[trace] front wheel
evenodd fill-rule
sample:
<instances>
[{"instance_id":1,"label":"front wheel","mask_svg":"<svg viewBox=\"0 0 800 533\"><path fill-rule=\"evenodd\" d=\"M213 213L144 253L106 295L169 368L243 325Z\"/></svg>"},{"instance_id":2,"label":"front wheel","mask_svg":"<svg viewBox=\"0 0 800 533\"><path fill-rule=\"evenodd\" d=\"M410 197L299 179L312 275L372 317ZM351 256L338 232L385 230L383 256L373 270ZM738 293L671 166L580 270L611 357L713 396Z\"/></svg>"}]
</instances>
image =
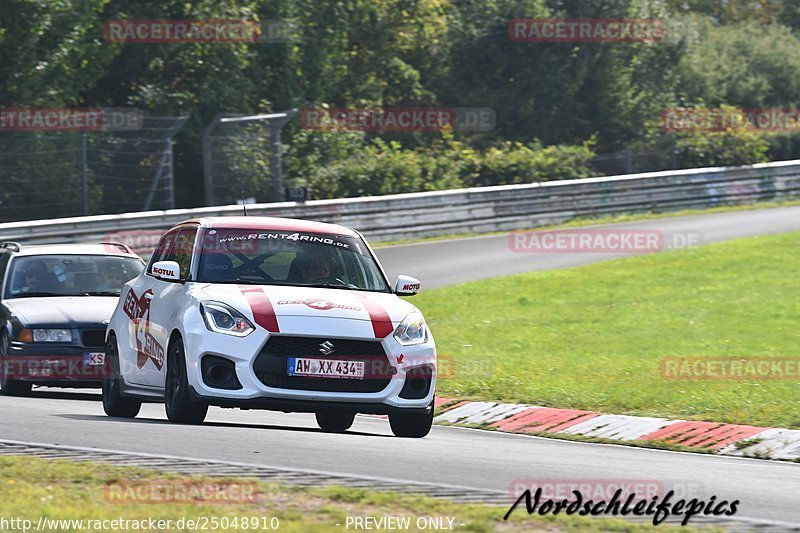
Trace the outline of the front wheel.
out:
<instances>
[{"instance_id":1,"label":"front wheel","mask_svg":"<svg viewBox=\"0 0 800 533\"><path fill-rule=\"evenodd\" d=\"M193 424L199 424L203 422L207 414L208 404L190 401L184 347L181 339L177 339L170 349L167 361L165 392L165 404L167 417L172 423Z\"/></svg>"},{"instance_id":2,"label":"front wheel","mask_svg":"<svg viewBox=\"0 0 800 533\"><path fill-rule=\"evenodd\" d=\"M9 347L10 343L7 331L3 330L0 334L0 394L8 396L24 396L30 393L32 388L32 383L11 379L14 374L13 368L14 366L9 359Z\"/></svg>"},{"instance_id":3,"label":"front wheel","mask_svg":"<svg viewBox=\"0 0 800 533\"><path fill-rule=\"evenodd\" d=\"M105 378L102 383L102 400L104 412L110 417L131 418L135 418L140 411L142 402L134 398L123 397L121 394L117 343L115 337L111 335L106 345L106 363L111 365L111 375Z\"/></svg>"},{"instance_id":4,"label":"front wheel","mask_svg":"<svg viewBox=\"0 0 800 533\"><path fill-rule=\"evenodd\" d=\"M338 433L346 431L352 426L356 413L350 412L324 411L326 412L316 412L316 422L323 431Z\"/></svg>"},{"instance_id":5,"label":"front wheel","mask_svg":"<svg viewBox=\"0 0 800 533\"><path fill-rule=\"evenodd\" d=\"M433 421L433 407L431 406L429 413L410 412L412 413L395 412L389 415L389 420L391 429L394 435L398 437L415 438L421 438L426 436L430 432Z\"/></svg>"}]
</instances>

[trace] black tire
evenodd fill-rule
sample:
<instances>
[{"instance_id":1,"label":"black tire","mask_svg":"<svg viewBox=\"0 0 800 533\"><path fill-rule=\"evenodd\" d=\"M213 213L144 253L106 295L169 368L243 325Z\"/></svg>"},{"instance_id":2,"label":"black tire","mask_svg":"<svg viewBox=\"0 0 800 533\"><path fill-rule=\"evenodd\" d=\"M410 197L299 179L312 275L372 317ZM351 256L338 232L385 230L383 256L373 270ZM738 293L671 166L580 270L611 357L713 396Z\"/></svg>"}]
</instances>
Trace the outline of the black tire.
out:
<instances>
[{"instance_id":1,"label":"black tire","mask_svg":"<svg viewBox=\"0 0 800 533\"><path fill-rule=\"evenodd\" d=\"M325 411L315 413L317 423L322 430L326 432L340 433L348 430L353 424L355 416L355 412L339 411Z\"/></svg>"},{"instance_id":2,"label":"black tire","mask_svg":"<svg viewBox=\"0 0 800 533\"><path fill-rule=\"evenodd\" d=\"M429 413L425 413L413 412L409 413L397 412L389 415L390 426L393 433L396 437L413 438L421 438L426 436L430 432L433 421L433 406L431 406Z\"/></svg>"},{"instance_id":3,"label":"black tire","mask_svg":"<svg viewBox=\"0 0 800 533\"><path fill-rule=\"evenodd\" d=\"M7 396L25 396L30 394L32 387L31 383L9 378L9 374L11 366L8 360L9 347L10 343L8 333L4 328L0 335L0 394Z\"/></svg>"},{"instance_id":4,"label":"black tire","mask_svg":"<svg viewBox=\"0 0 800 533\"><path fill-rule=\"evenodd\" d=\"M185 359L185 354L182 339L177 339L170 348L167 360L165 387L165 406L168 419L173 423L190 424L201 424L207 415L208 405L200 402L192 402L189 397L189 390Z\"/></svg>"},{"instance_id":5,"label":"black tire","mask_svg":"<svg viewBox=\"0 0 800 533\"><path fill-rule=\"evenodd\" d=\"M107 364L110 364L111 371L111 375L105 378L102 383L102 400L104 412L110 417L129 418L135 418L140 411L142 402L139 399L123 397L121 394L117 340L112 334L107 341L105 351Z\"/></svg>"}]
</instances>

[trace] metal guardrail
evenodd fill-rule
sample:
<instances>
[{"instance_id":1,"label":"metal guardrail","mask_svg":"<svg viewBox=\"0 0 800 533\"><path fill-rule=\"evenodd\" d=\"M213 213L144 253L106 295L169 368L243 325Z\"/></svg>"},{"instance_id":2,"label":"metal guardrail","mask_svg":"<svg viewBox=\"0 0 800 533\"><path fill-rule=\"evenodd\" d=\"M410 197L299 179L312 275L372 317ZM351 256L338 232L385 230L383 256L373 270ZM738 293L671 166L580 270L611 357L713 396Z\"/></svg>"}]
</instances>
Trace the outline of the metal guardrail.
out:
<instances>
[{"instance_id":1,"label":"metal guardrail","mask_svg":"<svg viewBox=\"0 0 800 533\"><path fill-rule=\"evenodd\" d=\"M800 159L740 167L720 167L571 180L346 199L310 201L300 204L291 202L248 205L248 214L310 219L347 225L360 230L373 241L403 239L447 234L513 230L562 222L578 216L591 216L620 213L659 211L752 203L758 201L787 199L800 196ZM138 230L162 230L188 218L242 214L242 206L227 206L55 219L0 224L0 239L27 242L85 242Z\"/></svg>"}]
</instances>

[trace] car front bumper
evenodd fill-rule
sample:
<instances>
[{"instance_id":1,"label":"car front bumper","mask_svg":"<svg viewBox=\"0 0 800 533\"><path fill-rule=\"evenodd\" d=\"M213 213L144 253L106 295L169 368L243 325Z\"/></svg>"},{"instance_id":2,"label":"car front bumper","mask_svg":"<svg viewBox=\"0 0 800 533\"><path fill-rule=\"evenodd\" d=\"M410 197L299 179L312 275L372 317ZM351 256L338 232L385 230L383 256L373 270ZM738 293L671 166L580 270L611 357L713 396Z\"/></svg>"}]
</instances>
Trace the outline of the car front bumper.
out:
<instances>
[{"instance_id":1,"label":"car front bumper","mask_svg":"<svg viewBox=\"0 0 800 533\"><path fill-rule=\"evenodd\" d=\"M383 339L368 339L348 337L346 320L327 319L326 328L310 327L304 330L283 331L278 335L259 330L244 338L240 338L208 331L202 321L189 323L183 336L187 369L187 378L195 400L219 406L299 412L341 409L370 414L389 414L396 411L411 411L428 412L432 406L436 382L436 351L434 341L430 334L426 343L413 346L402 346L390 335ZM329 339L334 345L343 341L372 341L380 344L386 359L387 367L383 386L379 390L367 392L315 390L312 379L305 388L287 388L268 386L259 377L254 365L270 338L278 336L308 337ZM233 362L237 379L241 387L235 390L215 388L208 385L204 379L201 362L204 356L216 356ZM425 394L408 398L408 393L403 392L408 377L424 367L430 369L429 385ZM297 357L325 357L317 353L297 353ZM344 361L348 356L339 356Z\"/></svg>"},{"instance_id":2,"label":"car front bumper","mask_svg":"<svg viewBox=\"0 0 800 533\"><path fill-rule=\"evenodd\" d=\"M10 379L52 385L70 384L84 386L95 386L100 384L104 378L110 376L110 368L107 364L103 348L88 348L80 346L56 345L37 345L15 342L9 348L9 354L3 361L5 375Z\"/></svg>"}]
</instances>

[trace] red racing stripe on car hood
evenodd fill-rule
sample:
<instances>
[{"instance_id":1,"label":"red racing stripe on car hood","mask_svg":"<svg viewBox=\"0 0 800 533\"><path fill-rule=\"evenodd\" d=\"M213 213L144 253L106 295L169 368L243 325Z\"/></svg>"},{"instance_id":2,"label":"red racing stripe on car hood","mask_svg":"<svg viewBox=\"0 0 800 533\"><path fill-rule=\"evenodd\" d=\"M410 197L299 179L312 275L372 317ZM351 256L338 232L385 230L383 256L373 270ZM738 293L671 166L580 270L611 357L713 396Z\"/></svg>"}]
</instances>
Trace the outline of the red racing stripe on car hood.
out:
<instances>
[{"instance_id":1,"label":"red racing stripe on car hood","mask_svg":"<svg viewBox=\"0 0 800 533\"><path fill-rule=\"evenodd\" d=\"M361 301L369 314L373 329L376 338L383 338L392 333L394 329L389 315L380 303L369 298L365 298Z\"/></svg>"},{"instance_id":2,"label":"red racing stripe on car hood","mask_svg":"<svg viewBox=\"0 0 800 533\"><path fill-rule=\"evenodd\" d=\"M263 328L273 333L279 332L279 328L276 315L272 304L268 297L260 287L249 286L245 285L238 285L240 291L245 297L252 312L256 323Z\"/></svg>"}]
</instances>

